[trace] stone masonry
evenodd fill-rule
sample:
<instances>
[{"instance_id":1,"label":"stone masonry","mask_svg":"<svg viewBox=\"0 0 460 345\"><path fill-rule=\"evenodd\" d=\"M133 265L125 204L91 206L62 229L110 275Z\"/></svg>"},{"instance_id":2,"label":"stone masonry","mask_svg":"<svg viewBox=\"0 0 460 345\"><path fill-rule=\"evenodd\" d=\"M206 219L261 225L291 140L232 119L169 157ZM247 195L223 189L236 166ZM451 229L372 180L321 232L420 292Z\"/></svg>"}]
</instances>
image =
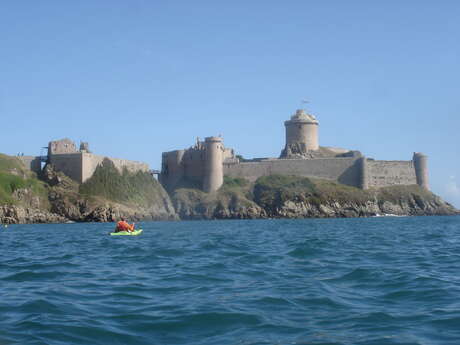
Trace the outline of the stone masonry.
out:
<instances>
[{"instance_id":1,"label":"stone masonry","mask_svg":"<svg viewBox=\"0 0 460 345\"><path fill-rule=\"evenodd\" d=\"M263 158L241 161L236 156L233 149L225 148L221 137L207 137L204 142L197 140L196 144L188 149L164 152L162 156L162 168L159 179L165 188L170 191L180 187L189 187L200 188L206 192L214 192L222 186L224 176L245 178L250 181L254 181L259 177L275 174L300 176L321 178L364 189L396 185L406 185L417 184L429 190L428 177L427 157L420 153L414 153L413 160L403 161L380 161L365 157L358 151L332 147L324 147L319 145L319 123L315 116L307 113L303 110L298 110L285 122L286 134L286 143L279 158Z\"/></svg>"}]
</instances>

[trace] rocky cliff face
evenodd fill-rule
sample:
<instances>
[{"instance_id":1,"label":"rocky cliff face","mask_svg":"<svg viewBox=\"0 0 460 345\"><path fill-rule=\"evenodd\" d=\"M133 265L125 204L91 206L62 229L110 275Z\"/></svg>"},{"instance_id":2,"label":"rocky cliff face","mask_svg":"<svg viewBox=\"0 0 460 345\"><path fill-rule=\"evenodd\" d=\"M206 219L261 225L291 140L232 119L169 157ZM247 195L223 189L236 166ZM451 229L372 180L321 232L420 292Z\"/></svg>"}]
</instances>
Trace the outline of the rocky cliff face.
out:
<instances>
[{"instance_id":1,"label":"rocky cliff face","mask_svg":"<svg viewBox=\"0 0 460 345\"><path fill-rule=\"evenodd\" d=\"M54 171L51 166L47 166L38 180L12 157L0 155L0 223L52 223L73 221L80 222L113 222L123 216L131 220L220 219L290 218L325 217L364 217L384 215L446 215L459 214L455 208L435 195L415 185L363 190L323 180L289 176L268 176L260 178L252 184L242 179L226 178L224 184L220 190L214 193L204 193L196 189L176 189L170 197L157 181L145 174L120 173L108 162L103 163L96 171L91 179L80 185L61 173Z\"/></svg>"},{"instance_id":2,"label":"rocky cliff face","mask_svg":"<svg viewBox=\"0 0 460 345\"><path fill-rule=\"evenodd\" d=\"M155 198L147 202L138 201L134 203L123 199L115 201L101 195L88 193L81 193L81 186L63 174L55 172L50 165L44 168L42 179L50 185L49 198L52 212L63 216L68 219L73 221L96 222L113 222L118 220L122 216L134 221L145 220L173 220L177 218L173 205L168 195L160 185L155 181L146 181L155 185ZM137 192L134 188L130 193L134 194Z\"/></svg>"},{"instance_id":3,"label":"rocky cliff face","mask_svg":"<svg viewBox=\"0 0 460 345\"><path fill-rule=\"evenodd\" d=\"M267 216L275 218L306 218L313 217L317 218L356 217L364 217L394 215L405 216L412 215L451 215L456 214L455 208L441 200L436 201L422 200L417 201L410 195L406 198L396 202L386 201L377 199L373 201L359 202L351 200L347 202L331 200L320 204L308 199L286 200L271 206Z\"/></svg>"},{"instance_id":4,"label":"rocky cliff face","mask_svg":"<svg viewBox=\"0 0 460 345\"><path fill-rule=\"evenodd\" d=\"M68 221L68 219L60 215L36 208L25 207L13 205L4 205L0 207L0 222L4 224L29 223L63 223Z\"/></svg>"},{"instance_id":5,"label":"rocky cliff face","mask_svg":"<svg viewBox=\"0 0 460 345\"><path fill-rule=\"evenodd\" d=\"M367 191L322 180L288 176L268 176L260 179L252 186L248 183L242 185L229 187L225 185L216 193L206 194L199 191L186 189L176 190L172 197L178 214L183 219L225 219L278 218L290 218L361 217L396 215L449 215L458 214L458 210L432 193L424 190L417 186L403 186L383 188Z\"/></svg>"},{"instance_id":6,"label":"rocky cliff face","mask_svg":"<svg viewBox=\"0 0 460 345\"><path fill-rule=\"evenodd\" d=\"M174 205L177 213L180 219L194 220L201 219L245 219L266 218L266 212L254 202L250 200L240 193L229 191L220 191L208 194L198 190L186 189L176 190L173 196Z\"/></svg>"},{"instance_id":7,"label":"rocky cliff face","mask_svg":"<svg viewBox=\"0 0 460 345\"><path fill-rule=\"evenodd\" d=\"M55 171L51 166L46 166L39 179L23 169L14 157L2 156L9 165L14 164L14 171L0 171L1 182L0 187L0 222L5 224L22 223L59 223L72 221L79 222L112 222L118 220L122 216L132 221L147 220L165 220L178 219L171 201L165 190L150 176L145 174L133 176L127 173L123 176L109 166L109 171L118 176L104 175L108 170L99 171L98 179L87 185L84 191L80 185L63 174ZM117 199L108 195L101 195L101 190L104 191L110 178L114 178L119 186L124 187L129 186L129 198L122 195ZM18 176L17 171L23 172L23 176Z\"/></svg>"}]
</instances>

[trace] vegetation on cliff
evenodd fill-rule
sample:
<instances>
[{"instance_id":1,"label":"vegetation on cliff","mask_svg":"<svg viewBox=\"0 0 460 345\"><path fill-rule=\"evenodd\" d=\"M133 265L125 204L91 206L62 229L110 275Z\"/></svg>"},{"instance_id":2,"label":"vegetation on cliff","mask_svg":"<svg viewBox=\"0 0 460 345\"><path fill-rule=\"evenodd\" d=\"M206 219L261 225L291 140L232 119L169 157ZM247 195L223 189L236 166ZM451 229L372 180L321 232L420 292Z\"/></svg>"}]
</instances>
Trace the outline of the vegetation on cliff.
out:
<instances>
[{"instance_id":1,"label":"vegetation on cliff","mask_svg":"<svg viewBox=\"0 0 460 345\"><path fill-rule=\"evenodd\" d=\"M217 192L211 193L205 193L198 189L186 188L178 188L172 194L172 199L177 213L181 219L233 219L256 218L263 218L264 212L252 199L251 183L243 178L233 178L225 177L223 186Z\"/></svg>"},{"instance_id":2,"label":"vegetation on cliff","mask_svg":"<svg viewBox=\"0 0 460 345\"><path fill-rule=\"evenodd\" d=\"M41 202L46 204L47 196L46 186L43 182L38 180L35 174L27 170L19 159L15 157L0 154L0 204L19 205L26 204L30 201L18 196L26 194L38 198Z\"/></svg>"},{"instance_id":3,"label":"vegetation on cliff","mask_svg":"<svg viewBox=\"0 0 460 345\"><path fill-rule=\"evenodd\" d=\"M275 175L259 178L254 185L254 201L267 211L268 215L272 217L357 217L389 214L402 215L434 215L453 214L457 212L454 207L445 202L441 198L417 185L394 186L364 190L326 180L293 176L281 176Z\"/></svg>"},{"instance_id":4,"label":"vegetation on cliff","mask_svg":"<svg viewBox=\"0 0 460 345\"><path fill-rule=\"evenodd\" d=\"M102 165L97 168L94 176L81 186L61 172L55 171L52 165L47 165L38 177L27 169L18 158L4 155L0 155L0 222L13 223L53 222L78 221L113 221L122 216L128 217L134 220L149 219L177 219L171 200L160 184L147 173L131 173L127 171L119 172L110 160L105 160Z\"/></svg>"},{"instance_id":5,"label":"vegetation on cliff","mask_svg":"<svg viewBox=\"0 0 460 345\"><path fill-rule=\"evenodd\" d=\"M171 199L161 185L146 172L119 171L110 160L106 159L96 170L92 177L81 185L60 172L56 172L51 165L47 165L39 177L26 169L18 158L0 154L0 222L16 223L34 222L95 221L114 221L122 215L136 220L147 219L177 219L177 214L182 219L228 219L273 218L338 217L362 217L387 214L404 215L431 215L458 214L457 210L434 194L416 185L387 187L376 189L363 190L326 180L294 176L276 175L262 177L252 183L242 178L225 177L223 186L217 191L212 193L205 193L198 189L199 185L194 181L181 184L181 187L171 191Z\"/></svg>"},{"instance_id":6,"label":"vegetation on cliff","mask_svg":"<svg viewBox=\"0 0 460 345\"><path fill-rule=\"evenodd\" d=\"M79 192L84 195L91 196L99 196L111 201L136 205L153 205L161 201L166 195L163 189L157 180L153 179L149 173L140 171L136 172L130 172L125 168L121 173L109 159L105 159L96 169L92 177L79 186Z\"/></svg>"},{"instance_id":7,"label":"vegetation on cliff","mask_svg":"<svg viewBox=\"0 0 460 345\"><path fill-rule=\"evenodd\" d=\"M195 219L230 218L266 218L343 217L362 217L389 214L402 215L429 215L456 214L455 208L441 200L438 196L416 185L387 187L376 189L364 190L326 180L293 176L279 175L263 176L252 184L243 179L236 179L226 178L221 189L214 193L207 194L193 190L179 189L174 192L173 201L181 218Z\"/></svg>"}]
</instances>

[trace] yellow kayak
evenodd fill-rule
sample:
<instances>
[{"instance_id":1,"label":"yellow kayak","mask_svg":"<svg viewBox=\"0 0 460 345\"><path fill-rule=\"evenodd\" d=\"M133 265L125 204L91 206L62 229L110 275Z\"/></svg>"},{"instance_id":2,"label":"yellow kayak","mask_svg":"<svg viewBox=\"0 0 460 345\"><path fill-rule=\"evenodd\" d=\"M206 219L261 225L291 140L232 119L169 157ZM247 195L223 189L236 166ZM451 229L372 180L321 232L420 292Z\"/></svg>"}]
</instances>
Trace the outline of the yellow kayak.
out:
<instances>
[{"instance_id":1,"label":"yellow kayak","mask_svg":"<svg viewBox=\"0 0 460 345\"><path fill-rule=\"evenodd\" d=\"M139 229L131 232L127 231L115 232L111 232L110 235L113 236L125 235L129 236L133 236L140 235L143 231L143 229Z\"/></svg>"}]
</instances>

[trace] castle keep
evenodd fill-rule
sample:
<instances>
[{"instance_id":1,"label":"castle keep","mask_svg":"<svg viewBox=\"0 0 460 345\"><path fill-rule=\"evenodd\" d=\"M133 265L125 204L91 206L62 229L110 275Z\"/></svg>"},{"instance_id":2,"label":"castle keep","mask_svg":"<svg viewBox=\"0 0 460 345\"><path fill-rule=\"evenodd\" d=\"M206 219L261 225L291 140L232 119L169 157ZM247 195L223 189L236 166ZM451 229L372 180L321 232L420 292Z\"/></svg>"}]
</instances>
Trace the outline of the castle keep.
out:
<instances>
[{"instance_id":1,"label":"castle keep","mask_svg":"<svg viewBox=\"0 0 460 345\"><path fill-rule=\"evenodd\" d=\"M233 149L225 148L221 137L208 137L203 141L197 140L196 144L188 149L166 152L162 153L162 169L159 177L160 181L166 189L171 190L181 186L190 186L202 188L204 192L212 192L218 190L223 183L224 176L245 178L250 181L255 181L258 177L276 174L321 178L364 189L396 185L406 185L417 184L424 188L429 190L428 177L427 157L420 153L414 153L412 160L404 161L380 161L365 157L358 151L349 150L340 148L319 146L319 123L313 115L307 113L303 110L298 110L285 124L286 132L286 143L279 158L268 158L248 160L240 160L235 154Z\"/></svg>"}]
</instances>

